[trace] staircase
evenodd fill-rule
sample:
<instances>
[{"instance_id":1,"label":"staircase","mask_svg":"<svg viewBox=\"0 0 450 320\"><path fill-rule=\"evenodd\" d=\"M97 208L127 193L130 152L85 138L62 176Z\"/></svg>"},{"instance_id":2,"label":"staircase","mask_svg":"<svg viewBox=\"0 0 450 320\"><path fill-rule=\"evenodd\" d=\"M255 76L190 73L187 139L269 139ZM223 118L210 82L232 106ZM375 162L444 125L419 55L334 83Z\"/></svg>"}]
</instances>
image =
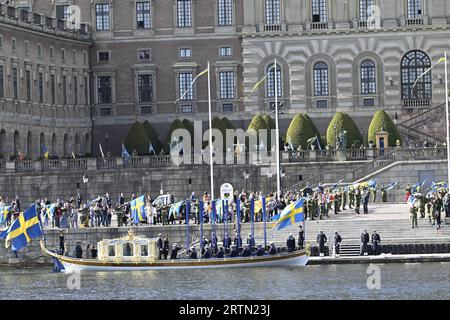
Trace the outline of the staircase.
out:
<instances>
[{"instance_id":1,"label":"staircase","mask_svg":"<svg viewBox=\"0 0 450 320\"><path fill-rule=\"evenodd\" d=\"M404 145L415 146L422 146L426 140L429 146L442 145L446 140L437 137L442 129L442 121L445 121L445 111L446 105L442 104L426 110L396 125L398 129L405 141ZM420 129L425 126L427 126L426 131L428 131L426 134L425 131ZM436 130L430 130L434 128Z\"/></svg>"},{"instance_id":2,"label":"staircase","mask_svg":"<svg viewBox=\"0 0 450 320\"><path fill-rule=\"evenodd\" d=\"M359 256L360 252L360 245L356 244L341 244L339 256Z\"/></svg>"},{"instance_id":3,"label":"staircase","mask_svg":"<svg viewBox=\"0 0 450 320\"><path fill-rule=\"evenodd\" d=\"M372 161L368 162L354 170L345 172L340 171L334 172L322 172L302 182L296 184L285 190L290 191L301 189L305 187L314 187L320 184L332 183L333 184L343 179L342 183L351 183L360 182L367 179L371 175L377 171L385 168L399 161L414 160L442 159L446 159L447 155L447 149L443 147L433 148L396 148L388 149L386 153Z\"/></svg>"}]
</instances>

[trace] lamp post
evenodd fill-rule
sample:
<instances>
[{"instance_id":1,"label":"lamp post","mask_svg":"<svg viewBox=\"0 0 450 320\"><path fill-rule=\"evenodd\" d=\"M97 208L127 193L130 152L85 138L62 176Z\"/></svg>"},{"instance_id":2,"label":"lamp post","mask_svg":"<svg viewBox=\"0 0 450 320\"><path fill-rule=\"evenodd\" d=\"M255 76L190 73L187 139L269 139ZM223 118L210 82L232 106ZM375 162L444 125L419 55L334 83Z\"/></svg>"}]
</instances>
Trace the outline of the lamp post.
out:
<instances>
[{"instance_id":1,"label":"lamp post","mask_svg":"<svg viewBox=\"0 0 450 320\"><path fill-rule=\"evenodd\" d=\"M280 172L281 184L280 189L281 189L280 191L282 195L283 193L283 185L282 183L285 177L286 173L283 167Z\"/></svg>"},{"instance_id":2,"label":"lamp post","mask_svg":"<svg viewBox=\"0 0 450 320\"><path fill-rule=\"evenodd\" d=\"M336 150L338 145L337 142L338 142L337 135L337 126L335 125L333 127L334 137L334 139L335 137L334 146Z\"/></svg>"},{"instance_id":3,"label":"lamp post","mask_svg":"<svg viewBox=\"0 0 450 320\"><path fill-rule=\"evenodd\" d=\"M273 174L269 169L267 172L267 187L269 193L270 191L271 187L270 185L271 179L273 175Z\"/></svg>"},{"instance_id":4,"label":"lamp post","mask_svg":"<svg viewBox=\"0 0 450 320\"><path fill-rule=\"evenodd\" d=\"M107 154L109 153L109 135L108 133L104 133L106 134L104 135L106 140L106 144Z\"/></svg>"},{"instance_id":5,"label":"lamp post","mask_svg":"<svg viewBox=\"0 0 450 320\"><path fill-rule=\"evenodd\" d=\"M85 201L87 204L87 199L88 185L87 185L89 180L86 174L87 173L85 173L82 178L83 185L84 184L86 185L85 192Z\"/></svg>"},{"instance_id":6,"label":"lamp post","mask_svg":"<svg viewBox=\"0 0 450 320\"><path fill-rule=\"evenodd\" d=\"M360 128L361 137L362 141L361 143L364 147L365 146L364 141L364 132L363 128Z\"/></svg>"},{"instance_id":7,"label":"lamp post","mask_svg":"<svg viewBox=\"0 0 450 320\"><path fill-rule=\"evenodd\" d=\"M246 193L248 190L248 182L250 174L248 170L245 170L243 173L243 174L245 181L246 189Z\"/></svg>"}]
</instances>

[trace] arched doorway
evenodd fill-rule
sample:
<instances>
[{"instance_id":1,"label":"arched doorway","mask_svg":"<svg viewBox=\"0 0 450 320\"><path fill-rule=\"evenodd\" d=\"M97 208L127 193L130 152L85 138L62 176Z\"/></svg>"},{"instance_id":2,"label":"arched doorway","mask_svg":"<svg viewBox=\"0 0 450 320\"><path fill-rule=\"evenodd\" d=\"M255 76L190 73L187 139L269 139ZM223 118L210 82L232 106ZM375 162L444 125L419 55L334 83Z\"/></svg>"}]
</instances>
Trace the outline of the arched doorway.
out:
<instances>
[{"instance_id":1,"label":"arched doorway","mask_svg":"<svg viewBox=\"0 0 450 320\"><path fill-rule=\"evenodd\" d=\"M75 148L74 152L77 157L80 152L80 145L79 136L77 133L75 136Z\"/></svg>"},{"instance_id":2,"label":"arched doorway","mask_svg":"<svg viewBox=\"0 0 450 320\"><path fill-rule=\"evenodd\" d=\"M65 135L64 133L63 144L63 155L61 156L65 157L68 153L68 137L67 132Z\"/></svg>"},{"instance_id":3,"label":"arched doorway","mask_svg":"<svg viewBox=\"0 0 450 320\"><path fill-rule=\"evenodd\" d=\"M18 131L17 130L14 132L13 141L14 145L13 146L13 152L12 154L17 157L18 153L18 151L20 148L20 136Z\"/></svg>"},{"instance_id":4,"label":"arched doorway","mask_svg":"<svg viewBox=\"0 0 450 320\"><path fill-rule=\"evenodd\" d=\"M33 144L32 137L32 133L29 131L27 135L27 141L26 152L26 156L31 159L33 158L33 147L32 149Z\"/></svg>"},{"instance_id":5,"label":"arched doorway","mask_svg":"<svg viewBox=\"0 0 450 320\"><path fill-rule=\"evenodd\" d=\"M6 157L6 134L5 130L2 129L0 132L0 153L1 159L5 159Z\"/></svg>"}]
</instances>

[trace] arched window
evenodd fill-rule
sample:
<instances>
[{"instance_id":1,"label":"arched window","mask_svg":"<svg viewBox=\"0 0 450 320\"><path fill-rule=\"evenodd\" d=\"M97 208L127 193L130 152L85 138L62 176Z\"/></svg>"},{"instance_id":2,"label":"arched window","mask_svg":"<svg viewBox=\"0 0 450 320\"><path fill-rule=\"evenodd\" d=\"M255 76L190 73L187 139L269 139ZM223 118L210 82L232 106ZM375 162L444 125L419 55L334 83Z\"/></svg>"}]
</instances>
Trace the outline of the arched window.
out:
<instances>
[{"instance_id":1,"label":"arched window","mask_svg":"<svg viewBox=\"0 0 450 320\"><path fill-rule=\"evenodd\" d=\"M280 0L265 0L265 8L266 24L270 24L274 25L282 23L281 22L280 16L281 18Z\"/></svg>"},{"instance_id":2,"label":"arched window","mask_svg":"<svg viewBox=\"0 0 450 320\"><path fill-rule=\"evenodd\" d=\"M5 130L1 130L0 133L0 154L4 157L2 158L6 158L6 134Z\"/></svg>"},{"instance_id":3,"label":"arched window","mask_svg":"<svg viewBox=\"0 0 450 320\"><path fill-rule=\"evenodd\" d=\"M314 65L313 77L314 79L314 96L328 96L329 94L328 79L328 65L323 62L319 62Z\"/></svg>"},{"instance_id":4,"label":"arched window","mask_svg":"<svg viewBox=\"0 0 450 320\"><path fill-rule=\"evenodd\" d=\"M43 157L46 150L48 151L45 141L45 134L43 133L40 134L39 143L39 155Z\"/></svg>"},{"instance_id":5,"label":"arched window","mask_svg":"<svg viewBox=\"0 0 450 320\"><path fill-rule=\"evenodd\" d=\"M33 153L32 144L33 143L32 140L33 140L32 137L32 133L30 132L28 132L27 137L27 147L26 152L27 157L33 158L32 157Z\"/></svg>"},{"instance_id":6,"label":"arched window","mask_svg":"<svg viewBox=\"0 0 450 320\"><path fill-rule=\"evenodd\" d=\"M425 71L431 67L431 62L427 54L421 51L412 51L407 53L402 60L401 67L401 80L402 100L422 100L431 99L432 95L432 82L431 71L424 75L419 79L418 79Z\"/></svg>"},{"instance_id":7,"label":"arched window","mask_svg":"<svg viewBox=\"0 0 450 320\"><path fill-rule=\"evenodd\" d=\"M63 155L62 155L63 157L67 156L69 150L68 149L68 135L66 134L64 134L63 143Z\"/></svg>"},{"instance_id":8,"label":"arched window","mask_svg":"<svg viewBox=\"0 0 450 320\"><path fill-rule=\"evenodd\" d=\"M267 97L270 98L274 98L275 96L275 70L276 68L277 83L277 91L278 97L282 97L282 80L281 69L280 65L277 64L277 65L275 69L274 64L272 64L268 66L267 71L268 74L266 84L267 82Z\"/></svg>"},{"instance_id":9,"label":"arched window","mask_svg":"<svg viewBox=\"0 0 450 320\"><path fill-rule=\"evenodd\" d=\"M408 18L412 19L415 18L421 18L422 16L422 0L408 0L407 3L407 10Z\"/></svg>"},{"instance_id":10,"label":"arched window","mask_svg":"<svg viewBox=\"0 0 450 320\"><path fill-rule=\"evenodd\" d=\"M52 136L51 147L51 152L52 154L56 154L57 142L57 138L55 133L54 132Z\"/></svg>"},{"instance_id":11,"label":"arched window","mask_svg":"<svg viewBox=\"0 0 450 320\"><path fill-rule=\"evenodd\" d=\"M13 141L14 144L13 149L14 150L13 155L16 156L18 155L18 151L20 148L19 143L20 145L20 136L18 131L17 130L14 132Z\"/></svg>"},{"instance_id":12,"label":"arched window","mask_svg":"<svg viewBox=\"0 0 450 320\"><path fill-rule=\"evenodd\" d=\"M361 64L361 94L365 95L370 94L375 94L376 92L376 70L374 62L370 60L364 60Z\"/></svg>"}]
</instances>

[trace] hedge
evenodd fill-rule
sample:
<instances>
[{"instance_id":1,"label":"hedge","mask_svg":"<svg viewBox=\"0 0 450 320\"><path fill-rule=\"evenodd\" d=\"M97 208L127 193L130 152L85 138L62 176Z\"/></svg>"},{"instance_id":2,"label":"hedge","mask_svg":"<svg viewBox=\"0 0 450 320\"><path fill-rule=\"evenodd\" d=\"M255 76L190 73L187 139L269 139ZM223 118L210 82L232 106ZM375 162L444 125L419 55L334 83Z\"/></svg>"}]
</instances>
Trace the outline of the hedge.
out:
<instances>
[{"instance_id":1,"label":"hedge","mask_svg":"<svg viewBox=\"0 0 450 320\"><path fill-rule=\"evenodd\" d=\"M145 120L147 121L144 121L143 126L147 133L151 143L152 143L153 146L156 154L158 155L163 147L163 144L159 135L149 121Z\"/></svg>"},{"instance_id":2,"label":"hedge","mask_svg":"<svg viewBox=\"0 0 450 320\"><path fill-rule=\"evenodd\" d=\"M149 144L150 140L146 130L141 122L136 121L131 127L125 140L124 144L128 152L131 154L135 151L140 155L148 154Z\"/></svg>"},{"instance_id":3,"label":"hedge","mask_svg":"<svg viewBox=\"0 0 450 320\"><path fill-rule=\"evenodd\" d=\"M295 115L289 126L286 136L286 141L288 144L292 143L293 147L297 149L300 145L302 149L307 149L308 145L307 144L307 140L311 138L317 136L313 128L308 120L304 115L299 113Z\"/></svg>"},{"instance_id":4,"label":"hedge","mask_svg":"<svg viewBox=\"0 0 450 320\"><path fill-rule=\"evenodd\" d=\"M380 131L383 130L389 133L389 146L393 147L396 146L396 141L399 140L401 144L401 136L392 120L388 114L383 110L378 110L375 114L370 124L368 132L368 141L373 141L374 144L376 144L375 134Z\"/></svg>"},{"instance_id":5,"label":"hedge","mask_svg":"<svg viewBox=\"0 0 450 320\"><path fill-rule=\"evenodd\" d=\"M337 112L331 121L327 129L327 135L326 133L327 142L332 148L336 147L335 135L334 126L336 126L337 132L342 131L347 131L346 138L346 147L349 148L354 144L358 143L361 144L363 140L361 133L351 117L347 113Z\"/></svg>"}]
</instances>

